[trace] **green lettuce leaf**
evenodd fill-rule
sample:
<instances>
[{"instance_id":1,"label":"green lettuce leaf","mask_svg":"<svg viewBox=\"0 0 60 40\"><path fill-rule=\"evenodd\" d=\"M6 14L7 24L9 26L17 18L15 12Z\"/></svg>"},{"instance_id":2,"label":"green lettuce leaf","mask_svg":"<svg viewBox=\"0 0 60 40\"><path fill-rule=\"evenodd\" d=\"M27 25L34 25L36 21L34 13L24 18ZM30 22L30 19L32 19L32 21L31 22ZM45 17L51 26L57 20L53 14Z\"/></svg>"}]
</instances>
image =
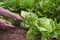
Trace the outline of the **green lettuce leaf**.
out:
<instances>
[{"instance_id":1,"label":"green lettuce leaf","mask_svg":"<svg viewBox=\"0 0 60 40\"><path fill-rule=\"evenodd\" d=\"M25 20L25 24L30 25L30 27L34 25L34 23L38 18L39 17L35 14L31 12L29 12L21 11L21 15Z\"/></svg>"}]
</instances>

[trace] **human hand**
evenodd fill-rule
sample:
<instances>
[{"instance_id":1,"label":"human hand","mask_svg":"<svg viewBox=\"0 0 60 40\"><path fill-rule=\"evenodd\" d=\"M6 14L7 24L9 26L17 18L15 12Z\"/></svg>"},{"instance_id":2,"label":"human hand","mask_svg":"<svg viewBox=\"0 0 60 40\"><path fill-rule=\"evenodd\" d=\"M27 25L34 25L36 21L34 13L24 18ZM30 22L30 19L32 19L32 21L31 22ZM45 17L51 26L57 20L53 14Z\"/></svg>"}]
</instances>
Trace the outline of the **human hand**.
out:
<instances>
[{"instance_id":1,"label":"human hand","mask_svg":"<svg viewBox=\"0 0 60 40\"><path fill-rule=\"evenodd\" d=\"M20 16L8 10L1 7L0 8L0 15L13 19L15 21L24 21L24 19Z\"/></svg>"},{"instance_id":2,"label":"human hand","mask_svg":"<svg viewBox=\"0 0 60 40\"><path fill-rule=\"evenodd\" d=\"M0 20L0 29L12 28L14 28L14 26L10 23L5 20L1 19Z\"/></svg>"},{"instance_id":3,"label":"human hand","mask_svg":"<svg viewBox=\"0 0 60 40\"><path fill-rule=\"evenodd\" d=\"M22 17L18 15L19 16L15 16L14 19L16 21L23 21L24 23L24 21L23 17Z\"/></svg>"}]
</instances>

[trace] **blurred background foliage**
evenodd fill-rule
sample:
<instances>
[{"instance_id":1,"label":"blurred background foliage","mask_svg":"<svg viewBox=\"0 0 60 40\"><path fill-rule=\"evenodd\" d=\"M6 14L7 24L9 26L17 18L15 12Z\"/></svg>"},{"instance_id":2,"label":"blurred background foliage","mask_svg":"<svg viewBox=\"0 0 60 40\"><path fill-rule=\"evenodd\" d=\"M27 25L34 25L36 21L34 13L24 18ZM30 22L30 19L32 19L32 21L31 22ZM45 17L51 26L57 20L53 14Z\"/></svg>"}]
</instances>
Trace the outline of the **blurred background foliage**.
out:
<instances>
[{"instance_id":1,"label":"blurred background foliage","mask_svg":"<svg viewBox=\"0 0 60 40\"><path fill-rule=\"evenodd\" d=\"M57 21L59 24L60 20L60 0L0 0L0 6L5 8L6 9L7 9L15 13L20 15L20 14L22 10L32 12L36 14L37 15L39 16L37 17L47 17ZM2 18L3 18L3 17L2 16Z\"/></svg>"}]
</instances>

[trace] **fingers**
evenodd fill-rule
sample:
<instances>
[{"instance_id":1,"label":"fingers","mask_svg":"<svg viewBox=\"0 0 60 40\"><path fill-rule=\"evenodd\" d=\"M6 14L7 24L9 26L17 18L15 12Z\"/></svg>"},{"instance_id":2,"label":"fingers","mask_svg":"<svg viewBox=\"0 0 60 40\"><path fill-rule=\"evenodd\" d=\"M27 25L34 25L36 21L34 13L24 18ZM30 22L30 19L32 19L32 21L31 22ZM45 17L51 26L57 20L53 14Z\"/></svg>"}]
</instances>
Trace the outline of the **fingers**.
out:
<instances>
[{"instance_id":1,"label":"fingers","mask_svg":"<svg viewBox=\"0 0 60 40\"><path fill-rule=\"evenodd\" d=\"M23 17L22 17L18 15L19 16L16 16L14 20L17 21L22 21L23 22L24 21Z\"/></svg>"},{"instance_id":2,"label":"fingers","mask_svg":"<svg viewBox=\"0 0 60 40\"><path fill-rule=\"evenodd\" d=\"M4 27L3 28L7 27L11 28L9 27L14 28L14 26L12 24L5 20L1 19L0 20L0 26Z\"/></svg>"},{"instance_id":3,"label":"fingers","mask_svg":"<svg viewBox=\"0 0 60 40\"><path fill-rule=\"evenodd\" d=\"M7 24L6 27L13 28L15 27L11 24Z\"/></svg>"},{"instance_id":4,"label":"fingers","mask_svg":"<svg viewBox=\"0 0 60 40\"><path fill-rule=\"evenodd\" d=\"M24 18L20 16L20 21L24 21Z\"/></svg>"},{"instance_id":5,"label":"fingers","mask_svg":"<svg viewBox=\"0 0 60 40\"><path fill-rule=\"evenodd\" d=\"M10 23L6 21L4 22L5 26L6 27L10 27L14 28L14 26Z\"/></svg>"}]
</instances>

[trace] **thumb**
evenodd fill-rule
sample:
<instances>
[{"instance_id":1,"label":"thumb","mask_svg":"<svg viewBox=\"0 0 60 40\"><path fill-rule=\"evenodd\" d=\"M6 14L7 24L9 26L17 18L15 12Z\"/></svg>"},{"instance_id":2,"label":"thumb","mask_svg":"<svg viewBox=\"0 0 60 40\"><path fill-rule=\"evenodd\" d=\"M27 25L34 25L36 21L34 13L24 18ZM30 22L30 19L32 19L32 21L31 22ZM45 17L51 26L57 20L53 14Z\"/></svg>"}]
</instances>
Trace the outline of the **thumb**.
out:
<instances>
[{"instance_id":1,"label":"thumb","mask_svg":"<svg viewBox=\"0 0 60 40\"><path fill-rule=\"evenodd\" d=\"M9 25L6 25L6 27L14 28L15 27L11 24L7 24Z\"/></svg>"}]
</instances>

